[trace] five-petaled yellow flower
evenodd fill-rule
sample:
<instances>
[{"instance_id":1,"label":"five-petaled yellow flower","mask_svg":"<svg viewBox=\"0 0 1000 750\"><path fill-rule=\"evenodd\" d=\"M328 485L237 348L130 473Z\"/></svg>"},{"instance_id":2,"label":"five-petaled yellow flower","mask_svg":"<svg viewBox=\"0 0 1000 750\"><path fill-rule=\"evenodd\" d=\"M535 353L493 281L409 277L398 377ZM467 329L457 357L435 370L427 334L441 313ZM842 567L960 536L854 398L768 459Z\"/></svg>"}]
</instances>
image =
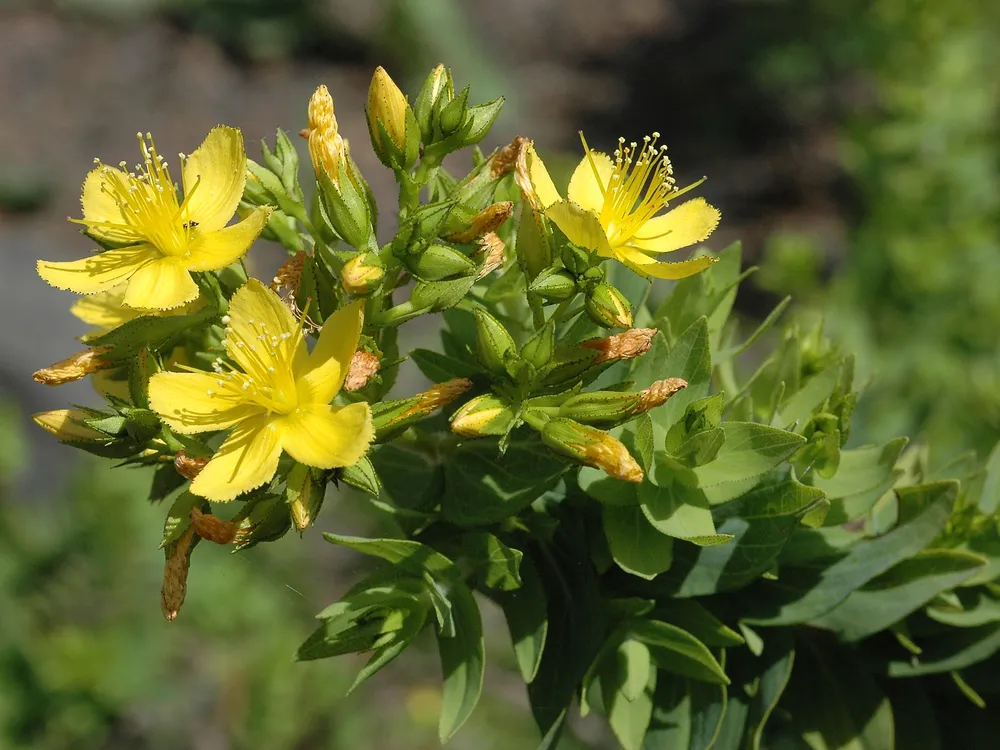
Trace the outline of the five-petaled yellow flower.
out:
<instances>
[{"instance_id":1,"label":"five-petaled yellow flower","mask_svg":"<svg viewBox=\"0 0 1000 750\"><path fill-rule=\"evenodd\" d=\"M200 291L190 272L220 270L239 260L267 224L271 209L263 206L235 225L227 226L239 204L246 181L246 156L240 130L223 126L214 128L195 152L181 159L183 196L179 196L164 158L157 152L151 137L138 135L144 162L131 172L101 164L89 173L83 184L82 199L83 219L78 220L95 239L118 247L72 262L38 262L38 274L53 287L90 295L127 282L123 303L135 309L172 309L196 299Z\"/></svg>"},{"instance_id":2,"label":"five-petaled yellow flower","mask_svg":"<svg viewBox=\"0 0 1000 750\"><path fill-rule=\"evenodd\" d=\"M559 227L571 242L621 262L642 276L668 279L679 279L695 274L711 265L716 259L703 257L677 262L658 262L653 255L674 251L702 241L710 235L719 222L720 212L700 198L688 201L662 215L657 215L671 201L701 183L681 189L676 189L665 147L655 144L660 134L654 133L651 139L647 136L640 147L637 143L626 144L621 138L613 159L603 153L592 151L584 140L585 156L573 173L567 192L568 201L562 199L544 165L531 146L527 154L528 172L538 208Z\"/></svg>"},{"instance_id":3,"label":"five-petaled yellow flower","mask_svg":"<svg viewBox=\"0 0 1000 750\"><path fill-rule=\"evenodd\" d=\"M360 402L341 407L330 403L340 391L359 340L363 322L362 302L355 302L327 318L313 352L308 352L302 327L275 293L253 278L231 299L224 347L236 367L217 359L213 372L158 373L151 378L149 387L150 405L173 430L186 434L235 428L191 485L191 492L214 501L226 501L268 482L275 474L283 450L300 463L323 469L352 465L368 452L374 432L369 404Z\"/></svg>"}]
</instances>

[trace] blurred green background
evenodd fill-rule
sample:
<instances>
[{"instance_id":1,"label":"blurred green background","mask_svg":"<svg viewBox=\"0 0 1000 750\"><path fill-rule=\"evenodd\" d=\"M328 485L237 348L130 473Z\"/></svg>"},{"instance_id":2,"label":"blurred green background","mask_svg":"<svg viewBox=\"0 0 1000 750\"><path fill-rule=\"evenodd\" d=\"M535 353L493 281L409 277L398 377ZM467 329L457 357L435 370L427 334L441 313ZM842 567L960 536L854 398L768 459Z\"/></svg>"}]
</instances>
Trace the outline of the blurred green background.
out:
<instances>
[{"instance_id":1,"label":"blurred green background","mask_svg":"<svg viewBox=\"0 0 1000 750\"><path fill-rule=\"evenodd\" d=\"M760 270L741 291L737 309L748 319L759 318L784 294L794 294L800 313L824 313L828 330L855 354L866 390L851 441L862 444L904 433L931 444L941 460L973 449L983 455L1000 436L1000 8L994 0L515 0L63 0L7 2L0 17L0 340L0 748L195 748L435 748L439 671L432 645L404 658L345 700L357 660L294 664L290 655L312 628L311 617L359 577L358 563L322 543L316 530L234 556L205 544L196 552L188 600L178 622L167 624L158 612L162 554L156 550L164 509L144 504L149 475L98 465L53 442L27 422L31 412L95 399L86 382L51 391L31 382L29 373L72 352L84 327L67 314L71 296L47 288L34 274L34 260L77 258L87 245L63 219L78 212L78 187L94 156L113 162L133 155L135 130L153 130L165 152L191 150L217 121L242 127L251 151L277 127L300 129L308 96L319 82L331 87L342 129L377 195L391 201L392 179L367 150L363 106L370 71L379 63L412 91L431 65L443 60L479 102L503 92L509 102L487 147L527 134L546 152L573 164L579 127L598 148L657 129L668 144L680 181L710 176L703 193L723 210L723 224L710 244L717 250L737 238ZM486 699L451 746L458 748L528 748L537 741L500 617L485 603L491 663ZM328 498L320 527L363 532L379 522L347 494ZM582 722L566 747L614 747L600 723Z\"/></svg>"}]
</instances>

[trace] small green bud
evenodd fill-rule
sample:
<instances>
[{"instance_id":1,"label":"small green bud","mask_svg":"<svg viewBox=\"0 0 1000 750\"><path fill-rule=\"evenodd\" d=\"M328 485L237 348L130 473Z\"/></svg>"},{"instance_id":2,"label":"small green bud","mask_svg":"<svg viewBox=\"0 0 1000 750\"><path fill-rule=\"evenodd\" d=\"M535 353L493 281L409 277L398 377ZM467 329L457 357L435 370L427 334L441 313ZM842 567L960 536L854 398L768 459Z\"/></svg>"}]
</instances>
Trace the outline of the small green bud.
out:
<instances>
[{"instance_id":1,"label":"small green bud","mask_svg":"<svg viewBox=\"0 0 1000 750\"><path fill-rule=\"evenodd\" d=\"M433 68L424 83L414 102L414 114L422 135L423 142L427 144L433 141L434 112L442 108L453 96L453 86L450 71L440 64Z\"/></svg>"},{"instance_id":2,"label":"small green bud","mask_svg":"<svg viewBox=\"0 0 1000 750\"><path fill-rule=\"evenodd\" d=\"M459 129L464 123L468 107L468 98L471 87L467 86L441 110L439 120L439 126L441 131L445 136L450 135Z\"/></svg>"},{"instance_id":3,"label":"small green bud","mask_svg":"<svg viewBox=\"0 0 1000 750\"><path fill-rule=\"evenodd\" d=\"M605 391L596 391L572 396L560 405L559 416L566 417L589 425L614 425L625 421L632 417L642 397L636 393Z\"/></svg>"},{"instance_id":4,"label":"small green bud","mask_svg":"<svg viewBox=\"0 0 1000 750\"><path fill-rule=\"evenodd\" d=\"M603 282L595 286L586 296L586 310L591 319L599 325L606 327L631 328L633 321L630 305L622 293L614 287Z\"/></svg>"},{"instance_id":5,"label":"small green bud","mask_svg":"<svg viewBox=\"0 0 1000 750\"><path fill-rule=\"evenodd\" d=\"M573 273L577 275L582 275L586 270L590 268L591 261L590 254L585 250L572 244L566 244L563 248L562 255L562 259L565 266Z\"/></svg>"},{"instance_id":6,"label":"small green bud","mask_svg":"<svg viewBox=\"0 0 1000 750\"><path fill-rule=\"evenodd\" d=\"M568 388L580 381L598 366L599 352L590 349L578 348L555 352L548 364L542 368L540 373L542 385L548 388Z\"/></svg>"},{"instance_id":7,"label":"small green bud","mask_svg":"<svg viewBox=\"0 0 1000 750\"><path fill-rule=\"evenodd\" d=\"M345 291L352 296L359 296L367 294L374 290L381 282L385 275L385 270L376 252L365 252L357 255L346 262L341 272L341 282Z\"/></svg>"},{"instance_id":8,"label":"small green bud","mask_svg":"<svg viewBox=\"0 0 1000 750\"><path fill-rule=\"evenodd\" d=\"M570 274L550 268L544 271L529 285L529 290L548 301L563 301L572 297L577 291L576 281Z\"/></svg>"},{"instance_id":9,"label":"small green bud","mask_svg":"<svg viewBox=\"0 0 1000 750\"><path fill-rule=\"evenodd\" d=\"M451 430L457 434L467 437L480 437L494 435L502 435L508 431L514 420L514 414L508 403L493 394L487 394L472 399L460 408L453 416L451 422Z\"/></svg>"},{"instance_id":10,"label":"small green bud","mask_svg":"<svg viewBox=\"0 0 1000 750\"><path fill-rule=\"evenodd\" d=\"M605 270L600 266L593 266L588 268L583 272L582 277L585 282L596 283L604 282L606 275Z\"/></svg>"},{"instance_id":11,"label":"small green bud","mask_svg":"<svg viewBox=\"0 0 1000 750\"><path fill-rule=\"evenodd\" d=\"M336 175L332 176L324 169L317 172L318 187L325 210L322 214L329 222L329 228L349 245L360 250L378 249L372 224L373 207L370 205L365 183L352 159L341 151Z\"/></svg>"},{"instance_id":12,"label":"small green bud","mask_svg":"<svg viewBox=\"0 0 1000 750\"><path fill-rule=\"evenodd\" d=\"M516 351L514 340L501 323L490 314L481 308L477 308L474 313L477 337L477 355L482 365L489 371L496 374L507 372L506 362L509 354L514 355Z\"/></svg>"},{"instance_id":13,"label":"small green bud","mask_svg":"<svg viewBox=\"0 0 1000 750\"><path fill-rule=\"evenodd\" d=\"M406 264L413 274L419 278L431 281L435 281L458 275L466 275L475 271L476 267L473 262L453 248L439 244L431 244L420 255L406 257Z\"/></svg>"},{"instance_id":14,"label":"small green bud","mask_svg":"<svg viewBox=\"0 0 1000 750\"><path fill-rule=\"evenodd\" d=\"M554 323L548 322L521 346L520 356L523 360L530 363L536 368L540 368L546 365L551 360L554 350Z\"/></svg>"},{"instance_id":15,"label":"small green bud","mask_svg":"<svg viewBox=\"0 0 1000 750\"><path fill-rule=\"evenodd\" d=\"M304 464L296 463L288 474L285 494L289 509L292 522L298 531L303 531L313 524L318 514L324 498L325 485L317 481L312 469Z\"/></svg>"}]
</instances>

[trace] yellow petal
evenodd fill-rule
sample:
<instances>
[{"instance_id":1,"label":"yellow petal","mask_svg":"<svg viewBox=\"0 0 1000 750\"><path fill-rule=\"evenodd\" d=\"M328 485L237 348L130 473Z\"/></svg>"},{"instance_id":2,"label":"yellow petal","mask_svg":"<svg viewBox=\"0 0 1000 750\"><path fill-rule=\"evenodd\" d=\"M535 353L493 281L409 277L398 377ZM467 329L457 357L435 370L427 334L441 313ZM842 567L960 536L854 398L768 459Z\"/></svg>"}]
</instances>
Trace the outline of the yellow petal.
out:
<instances>
[{"instance_id":1,"label":"yellow petal","mask_svg":"<svg viewBox=\"0 0 1000 750\"><path fill-rule=\"evenodd\" d=\"M199 294L199 288L178 257L161 257L147 263L129 278L124 300L125 305L141 310L165 310L176 308L197 298Z\"/></svg>"},{"instance_id":2,"label":"yellow petal","mask_svg":"<svg viewBox=\"0 0 1000 750\"><path fill-rule=\"evenodd\" d=\"M54 262L38 261L37 270L42 279L54 287L82 294L91 294L109 289L125 281L145 265L162 256L150 245L146 244L102 252L80 260L68 262Z\"/></svg>"},{"instance_id":3,"label":"yellow petal","mask_svg":"<svg viewBox=\"0 0 1000 750\"><path fill-rule=\"evenodd\" d=\"M124 306L125 285L119 285L107 291L83 297L77 300L70 309L71 314L87 324L95 326L102 332L111 330L140 315L140 312Z\"/></svg>"},{"instance_id":4,"label":"yellow petal","mask_svg":"<svg viewBox=\"0 0 1000 750\"><path fill-rule=\"evenodd\" d=\"M34 414L32 417L33 421L47 431L63 441L88 440L107 440L107 435L87 427L83 422L91 416L82 410L74 409L60 409Z\"/></svg>"},{"instance_id":5,"label":"yellow petal","mask_svg":"<svg viewBox=\"0 0 1000 750\"><path fill-rule=\"evenodd\" d=\"M649 220L629 243L643 250L657 253L670 252L705 240L714 230L718 224L721 216L720 211L706 202L703 198L697 198L681 204L664 215Z\"/></svg>"},{"instance_id":6,"label":"yellow petal","mask_svg":"<svg viewBox=\"0 0 1000 750\"><path fill-rule=\"evenodd\" d=\"M359 300L337 311L325 321L316 346L301 370L296 371L299 399L309 403L328 404L341 389L353 356L357 349L364 318L363 302Z\"/></svg>"},{"instance_id":7,"label":"yellow petal","mask_svg":"<svg viewBox=\"0 0 1000 750\"><path fill-rule=\"evenodd\" d=\"M91 383L98 394L118 398L130 403L132 399L126 372L122 369L102 370L91 375Z\"/></svg>"},{"instance_id":8,"label":"yellow petal","mask_svg":"<svg viewBox=\"0 0 1000 750\"><path fill-rule=\"evenodd\" d=\"M307 352L305 341L298 322L275 292L256 279L251 279L234 294L229 305L230 320L224 345L231 358L237 362L243 370L261 383L273 382L277 374L290 377L294 364L304 362ZM282 373L270 373L268 367L280 368Z\"/></svg>"},{"instance_id":9,"label":"yellow petal","mask_svg":"<svg viewBox=\"0 0 1000 750\"><path fill-rule=\"evenodd\" d=\"M657 261L640 251L626 246L618 249L617 256L623 263L637 273L643 276L674 280L691 276L713 265L719 259L709 256L704 256L678 262L663 262Z\"/></svg>"},{"instance_id":10,"label":"yellow petal","mask_svg":"<svg viewBox=\"0 0 1000 750\"><path fill-rule=\"evenodd\" d=\"M224 375L211 373L189 373L161 372L150 377L149 390L150 406L168 426L180 433L187 434L226 429L241 421L263 413L263 408L219 385L219 380L224 379Z\"/></svg>"},{"instance_id":11,"label":"yellow petal","mask_svg":"<svg viewBox=\"0 0 1000 750\"><path fill-rule=\"evenodd\" d=\"M529 178L542 210L547 208L561 199L559 194L544 164L537 154L532 143L528 148L526 157Z\"/></svg>"},{"instance_id":12,"label":"yellow petal","mask_svg":"<svg viewBox=\"0 0 1000 750\"><path fill-rule=\"evenodd\" d=\"M365 455L374 437L374 431L369 404L359 402L343 407L315 404L299 408L293 413L281 419L282 445L285 451L298 462L318 468L327 469L351 465Z\"/></svg>"},{"instance_id":13,"label":"yellow petal","mask_svg":"<svg viewBox=\"0 0 1000 750\"><path fill-rule=\"evenodd\" d=\"M242 196L246 179L246 157L242 134L238 129L225 126L218 126L212 129L202 144L183 161L182 173L185 198L189 196L187 204L187 215L190 220L197 221L200 229L205 232L213 232L227 225L234 214Z\"/></svg>"},{"instance_id":14,"label":"yellow petal","mask_svg":"<svg viewBox=\"0 0 1000 750\"><path fill-rule=\"evenodd\" d=\"M194 480L190 489L191 493L216 501L229 501L270 481L276 472L281 453L280 431L275 420L267 416L259 416L240 423Z\"/></svg>"},{"instance_id":15,"label":"yellow petal","mask_svg":"<svg viewBox=\"0 0 1000 750\"><path fill-rule=\"evenodd\" d=\"M604 204L604 190L608 187L614 168L613 162L606 154L590 151L583 159L575 169L570 181L567 192L568 200L588 210L600 214Z\"/></svg>"},{"instance_id":16,"label":"yellow petal","mask_svg":"<svg viewBox=\"0 0 1000 750\"><path fill-rule=\"evenodd\" d=\"M545 213L562 231L570 241L577 245L597 252L602 256L611 257L612 253L605 230L601 224L597 214L569 201L560 201L547 209Z\"/></svg>"},{"instance_id":17,"label":"yellow petal","mask_svg":"<svg viewBox=\"0 0 1000 750\"><path fill-rule=\"evenodd\" d=\"M194 271L213 271L223 269L239 260L247 251L265 227L272 211L271 207L259 207L239 223L216 231L200 233L189 247L188 254L183 260L188 269Z\"/></svg>"},{"instance_id":18,"label":"yellow petal","mask_svg":"<svg viewBox=\"0 0 1000 750\"><path fill-rule=\"evenodd\" d=\"M125 223L120 209L108 190L103 187L109 174L119 174L123 184L127 184L127 175L120 170L112 167L102 166L89 172L82 186L81 203L84 222L105 222L112 224L121 225ZM87 233L98 240L124 244L131 244L140 242L144 239L141 234L127 228L115 227L87 226Z\"/></svg>"}]
</instances>

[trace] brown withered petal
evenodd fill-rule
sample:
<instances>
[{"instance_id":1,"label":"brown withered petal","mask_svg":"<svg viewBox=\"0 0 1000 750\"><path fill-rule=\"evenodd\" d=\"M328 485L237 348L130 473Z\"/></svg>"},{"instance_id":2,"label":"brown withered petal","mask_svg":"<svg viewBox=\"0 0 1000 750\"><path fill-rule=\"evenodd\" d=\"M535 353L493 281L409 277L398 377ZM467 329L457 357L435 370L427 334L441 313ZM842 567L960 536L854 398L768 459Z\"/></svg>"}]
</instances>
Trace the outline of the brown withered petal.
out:
<instances>
[{"instance_id":1,"label":"brown withered petal","mask_svg":"<svg viewBox=\"0 0 1000 750\"><path fill-rule=\"evenodd\" d=\"M640 400L635 409L635 413L646 412L664 403L672 396L688 386L688 382L680 378L670 378L655 382L639 393Z\"/></svg>"},{"instance_id":2,"label":"brown withered petal","mask_svg":"<svg viewBox=\"0 0 1000 750\"><path fill-rule=\"evenodd\" d=\"M380 361L376 355L364 350L357 350L351 360L344 384L344 391L353 392L363 389L377 374L380 368Z\"/></svg>"},{"instance_id":3,"label":"brown withered petal","mask_svg":"<svg viewBox=\"0 0 1000 750\"><path fill-rule=\"evenodd\" d=\"M590 340L582 342L580 346L598 351L599 355L593 364L634 358L643 354L651 348L653 336L658 332L656 328L633 328L620 333L604 338Z\"/></svg>"},{"instance_id":4,"label":"brown withered petal","mask_svg":"<svg viewBox=\"0 0 1000 750\"><path fill-rule=\"evenodd\" d=\"M511 143L500 149L493 157L491 161L491 177L495 179L504 175L515 169L522 153L526 153L527 149L531 142L528 138L522 136L518 136L513 139Z\"/></svg>"},{"instance_id":5,"label":"brown withered petal","mask_svg":"<svg viewBox=\"0 0 1000 750\"><path fill-rule=\"evenodd\" d=\"M198 475L209 461L210 457L193 457L187 456L185 452L182 450L177 452L174 461L175 468L180 475L187 479L192 480Z\"/></svg>"},{"instance_id":6,"label":"brown withered petal","mask_svg":"<svg viewBox=\"0 0 1000 750\"><path fill-rule=\"evenodd\" d=\"M173 621L177 616L186 596L186 586L190 562L190 554L195 535L195 530L193 526L189 526L177 540L168 554L165 564L161 593L161 607L164 617L169 621Z\"/></svg>"},{"instance_id":7,"label":"brown withered petal","mask_svg":"<svg viewBox=\"0 0 1000 750\"><path fill-rule=\"evenodd\" d=\"M477 276L477 280L481 279L504 264L506 260L505 251L505 244L496 233L490 232L482 237L479 242L481 251L486 253L486 258L484 263Z\"/></svg>"},{"instance_id":8,"label":"brown withered petal","mask_svg":"<svg viewBox=\"0 0 1000 750\"><path fill-rule=\"evenodd\" d=\"M108 351L110 347L96 347L75 354L67 358L35 372L32 377L35 381L46 385L53 386L75 381L95 372L113 367L114 363L101 359L101 355Z\"/></svg>"},{"instance_id":9,"label":"brown withered petal","mask_svg":"<svg viewBox=\"0 0 1000 750\"><path fill-rule=\"evenodd\" d=\"M458 243L469 243L482 236L496 231L513 214L513 203L509 201L503 201L488 206L473 217L466 228L447 237L450 241Z\"/></svg>"},{"instance_id":10,"label":"brown withered petal","mask_svg":"<svg viewBox=\"0 0 1000 750\"><path fill-rule=\"evenodd\" d=\"M274 291L280 292L284 291L294 296L298 289L307 255L304 251L300 251L283 263L272 280L271 287Z\"/></svg>"},{"instance_id":11,"label":"brown withered petal","mask_svg":"<svg viewBox=\"0 0 1000 750\"><path fill-rule=\"evenodd\" d=\"M190 512L189 516L192 526L200 537L216 544L224 545L233 542L239 532L239 526L235 523L212 514L206 514L197 508L193 508Z\"/></svg>"},{"instance_id":12,"label":"brown withered petal","mask_svg":"<svg viewBox=\"0 0 1000 750\"><path fill-rule=\"evenodd\" d=\"M418 402L398 418L404 419L416 414L427 414L450 403L460 395L472 387L472 381L465 378L456 378L433 386L421 394Z\"/></svg>"},{"instance_id":13,"label":"brown withered petal","mask_svg":"<svg viewBox=\"0 0 1000 750\"><path fill-rule=\"evenodd\" d=\"M591 443L578 446L579 450L584 454L586 462L595 468L602 470L610 476L633 483L642 483L644 472L623 444L608 434L605 439Z\"/></svg>"}]
</instances>

